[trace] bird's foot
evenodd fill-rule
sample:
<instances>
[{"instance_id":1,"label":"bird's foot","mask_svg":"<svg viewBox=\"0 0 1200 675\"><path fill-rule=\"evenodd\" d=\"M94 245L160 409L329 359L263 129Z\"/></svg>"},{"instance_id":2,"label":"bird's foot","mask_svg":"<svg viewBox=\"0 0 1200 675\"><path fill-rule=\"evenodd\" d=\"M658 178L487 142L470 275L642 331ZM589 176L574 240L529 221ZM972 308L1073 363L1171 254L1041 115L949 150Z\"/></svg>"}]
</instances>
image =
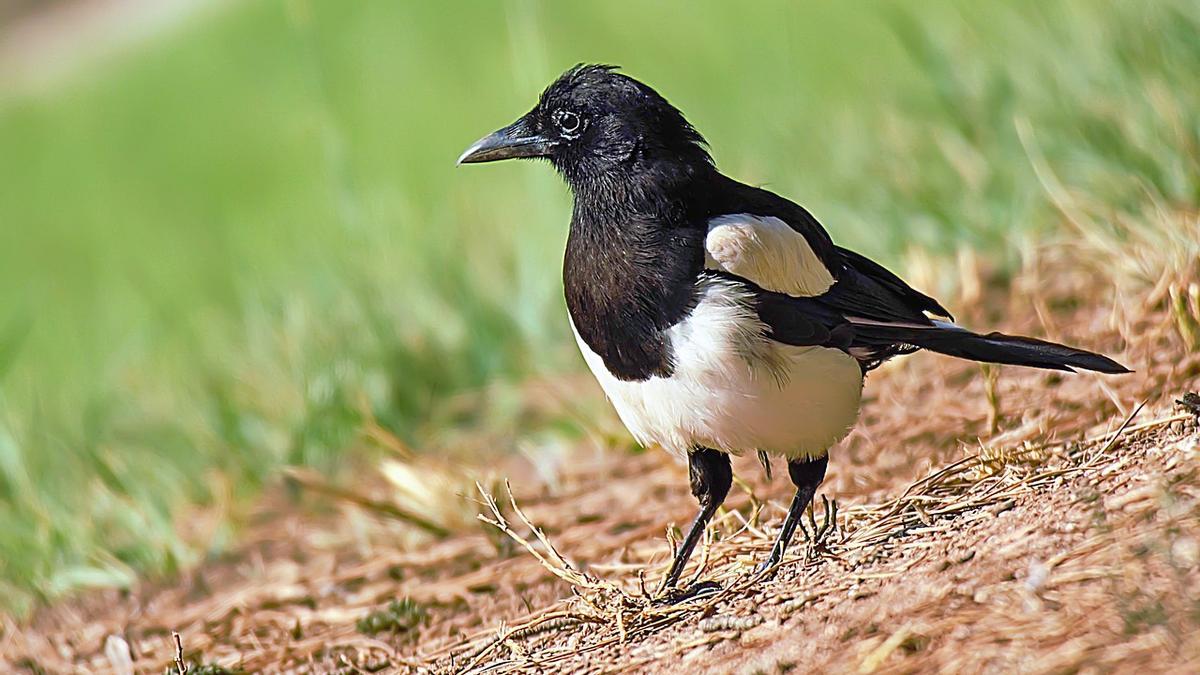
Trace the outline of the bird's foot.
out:
<instances>
[{"instance_id":1,"label":"bird's foot","mask_svg":"<svg viewBox=\"0 0 1200 675\"><path fill-rule=\"evenodd\" d=\"M798 524L798 528L808 543L807 556L817 556L820 552L829 550L827 540L838 530L837 517L838 509L837 502L829 500L822 495L822 500L824 504L824 515L822 523L817 524L813 509L808 510L808 524L802 518ZM784 556L784 550L778 541L766 559L755 568L754 576L760 581L773 577Z\"/></svg>"},{"instance_id":2,"label":"bird's foot","mask_svg":"<svg viewBox=\"0 0 1200 675\"><path fill-rule=\"evenodd\" d=\"M806 529L805 533L810 543L810 550L830 550L826 543L827 539L835 535L839 529L837 518L838 512L838 504L836 500L830 500L822 494L824 510L823 520L819 527L816 521L814 510L809 511L809 522L811 529L811 535Z\"/></svg>"},{"instance_id":3,"label":"bird's foot","mask_svg":"<svg viewBox=\"0 0 1200 675\"><path fill-rule=\"evenodd\" d=\"M763 581L773 576L779 564L782 560L782 552L777 556L773 550L771 555L765 560L757 565L754 570L753 575L758 581Z\"/></svg>"},{"instance_id":4,"label":"bird's foot","mask_svg":"<svg viewBox=\"0 0 1200 675\"><path fill-rule=\"evenodd\" d=\"M713 581L701 581L685 589L681 589L673 587L667 589L652 603L657 606L669 606L702 599L717 593L722 590L721 584Z\"/></svg>"}]
</instances>

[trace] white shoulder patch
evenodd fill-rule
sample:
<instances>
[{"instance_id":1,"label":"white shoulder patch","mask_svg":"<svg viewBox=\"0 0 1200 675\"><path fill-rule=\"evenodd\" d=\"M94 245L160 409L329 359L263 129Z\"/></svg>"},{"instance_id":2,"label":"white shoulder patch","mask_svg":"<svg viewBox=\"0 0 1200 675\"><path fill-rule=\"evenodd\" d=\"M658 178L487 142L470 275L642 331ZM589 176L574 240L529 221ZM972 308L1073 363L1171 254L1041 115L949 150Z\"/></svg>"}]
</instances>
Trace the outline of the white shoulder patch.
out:
<instances>
[{"instance_id":1,"label":"white shoulder patch","mask_svg":"<svg viewBox=\"0 0 1200 675\"><path fill-rule=\"evenodd\" d=\"M706 241L706 268L725 271L747 279L767 290L798 296L817 296L828 290L836 280L816 255L804 237L779 218L746 214L731 214L709 220Z\"/></svg>"}]
</instances>

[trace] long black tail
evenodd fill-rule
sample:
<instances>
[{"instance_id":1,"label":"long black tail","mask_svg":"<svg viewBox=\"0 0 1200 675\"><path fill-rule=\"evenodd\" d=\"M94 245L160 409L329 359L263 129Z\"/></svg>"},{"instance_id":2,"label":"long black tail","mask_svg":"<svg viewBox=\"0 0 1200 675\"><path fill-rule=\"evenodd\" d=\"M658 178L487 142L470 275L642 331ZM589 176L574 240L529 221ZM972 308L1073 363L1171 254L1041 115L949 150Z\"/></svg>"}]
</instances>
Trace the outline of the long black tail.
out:
<instances>
[{"instance_id":1,"label":"long black tail","mask_svg":"<svg viewBox=\"0 0 1200 675\"><path fill-rule=\"evenodd\" d=\"M1113 374L1127 373L1132 371L1106 356L1056 343L1022 336L1011 336L995 332L981 335L955 325L939 321L932 327L873 324L868 327L856 325L857 332L867 332L874 338L886 338L943 354L976 361L1069 371L1081 369Z\"/></svg>"}]
</instances>

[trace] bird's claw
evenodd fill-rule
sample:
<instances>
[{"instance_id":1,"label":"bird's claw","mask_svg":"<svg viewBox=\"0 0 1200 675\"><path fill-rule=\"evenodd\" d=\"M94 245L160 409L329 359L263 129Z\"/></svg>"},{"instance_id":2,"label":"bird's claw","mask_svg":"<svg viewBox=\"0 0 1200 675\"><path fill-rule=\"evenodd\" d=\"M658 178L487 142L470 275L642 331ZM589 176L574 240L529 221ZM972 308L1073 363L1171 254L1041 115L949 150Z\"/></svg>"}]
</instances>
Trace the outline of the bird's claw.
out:
<instances>
[{"instance_id":1,"label":"bird's claw","mask_svg":"<svg viewBox=\"0 0 1200 675\"><path fill-rule=\"evenodd\" d=\"M809 538L811 549L826 549L825 540L837 531L838 527L837 521L838 505L836 500L830 500L822 494L822 500L824 507L823 523L818 527L816 522L814 510L810 510L809 517L812 534Z\"/></svg>"},{"instance_id":2,"label":"bird's claw","mask_svg":"<svg viewBox=\"0 0 1200 675\"><path fill-rule=\"evenodd\" d=\"M757 565L754 570L753 575L755 581L758 582L764 581L774 576L776 570L780 561L769 559Z\"/></svg>"},{"instance_id":3,"label":"bird's claw","mask_svg":"<svg viewBox=\"0 0 1200 675\"><path fill-rule=\"evenodd\" d=\"M822 495L822 500L824 504L824 515L820 526L816 521L814 509L808 510L808 523L801 518L798 524L798 528L808 542L807 556L815 556L821 551L828 551L825 541L838 530L837 518L838 508L836 500L832 501ZM754 576L760 581L772 577L775 570L783 560L784 552L773 547L771 553L767 559L755 567Z\"/></svg>"},{"instance_id":4,"label":"bird's claw","mask_svg":"<svg viewBox=\"0 0 1200 675\"><path fill-rule=\"evenodd\" d=\"M701 581L685 589L681 589L673 587L667 589L653 604L659 606L670 606L701 599L712 595L722 590L721 584L713 581Z\"/></svg>"}]
</instances>

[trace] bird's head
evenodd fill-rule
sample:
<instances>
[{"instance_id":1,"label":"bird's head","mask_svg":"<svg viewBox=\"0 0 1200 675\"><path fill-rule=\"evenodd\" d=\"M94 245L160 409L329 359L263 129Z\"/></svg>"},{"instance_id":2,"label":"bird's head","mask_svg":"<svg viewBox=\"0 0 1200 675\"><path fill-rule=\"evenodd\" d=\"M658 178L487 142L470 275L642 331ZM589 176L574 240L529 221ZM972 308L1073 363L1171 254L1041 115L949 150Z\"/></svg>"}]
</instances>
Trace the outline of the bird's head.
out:
<instances>
[{"instance_id":1,"label":"bird's head","mask_svg":"<svg viewBox=\"0 0 1200 675\"><path fill-rule=\"evenodd\" d=\"M580 65L567 71L545 90L534 108L515 122L475 142L458 159L458 164L484 162L515 158L547 158L574 188L592 180L625 177L648 171L662 172L666 167L689 172L709 167L712 163L703 138L686 120L680 112L649 86L618 72L612 66Z\"/></svg>"}]
</instances>

